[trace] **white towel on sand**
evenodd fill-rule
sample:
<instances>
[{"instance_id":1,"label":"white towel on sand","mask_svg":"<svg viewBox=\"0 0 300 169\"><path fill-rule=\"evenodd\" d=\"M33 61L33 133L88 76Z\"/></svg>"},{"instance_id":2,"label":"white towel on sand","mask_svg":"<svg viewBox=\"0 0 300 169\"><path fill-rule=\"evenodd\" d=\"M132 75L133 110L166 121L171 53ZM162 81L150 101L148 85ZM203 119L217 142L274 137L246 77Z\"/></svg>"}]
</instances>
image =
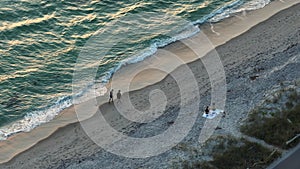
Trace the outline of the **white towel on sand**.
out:
<instances>
[{"instance_id":1,"label":"white towel on sand","mask_svg":"<svg viewBox=\"0 0 300 169\"><path fill-rule=\"evenodd\" d=\"M208 114L207 114L204 112L202 116L202 117L206 118L211 119L215 118L217 115L223 112L223 110L217 109L213 110L210 110Z\"/></svg>"}]
</instances>

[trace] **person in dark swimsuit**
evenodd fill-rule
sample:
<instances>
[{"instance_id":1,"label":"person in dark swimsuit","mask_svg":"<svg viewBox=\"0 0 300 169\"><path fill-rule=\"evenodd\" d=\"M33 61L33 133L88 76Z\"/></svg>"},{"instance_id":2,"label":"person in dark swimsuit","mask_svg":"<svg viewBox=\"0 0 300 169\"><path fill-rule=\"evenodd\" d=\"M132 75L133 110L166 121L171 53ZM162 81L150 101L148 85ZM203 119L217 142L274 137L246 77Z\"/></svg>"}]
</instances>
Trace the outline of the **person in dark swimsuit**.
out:
<instances>
[{"instance_id":1,"label":"person in dark swimsuit","mask_svg":"<svg viewBox=\"0 0 300 169\"><path fill-rule=\"evenodd\" d=\"M208 114L209 112L209 106L207 106L205 110L205 113Z\"/></svg>"},{"instance_id":2,"label":"person in dark swimsuit","mask_svg":"<svg viewBox=\"0 0 300 169\"><path fill-rule=\"evenodd\" d=\"M112 100L113 103L113 88L110 92L109 100L109 104Z\"/></svg>"}]
</instances>

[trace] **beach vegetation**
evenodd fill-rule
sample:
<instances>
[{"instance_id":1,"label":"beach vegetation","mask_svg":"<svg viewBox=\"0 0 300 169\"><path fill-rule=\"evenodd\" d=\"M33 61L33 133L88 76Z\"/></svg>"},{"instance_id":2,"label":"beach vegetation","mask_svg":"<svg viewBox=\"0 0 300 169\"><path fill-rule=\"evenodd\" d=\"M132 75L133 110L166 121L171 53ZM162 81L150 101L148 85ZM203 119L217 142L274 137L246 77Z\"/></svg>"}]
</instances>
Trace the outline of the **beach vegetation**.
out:
<instances>
[{"instance_id":1,"label":"beach vegetation","mask_svg":"<svg viewBox=\"0 0 300 169\"><path fill-rule=\"evenodd\" d=\"M183 160L178 164L173 166L173 168L194 169L227 169L229 168L234 169L257 168L264 168L269 165L272 161L280 156L279 152L275 150L270 150L256 143L253 143L243 139L239 140L234 138L230 137L227 139L223 139L224 142L219 142L219 144L215 145L213 149L212 154L213 159L210 161L185 160Z\"/></svg>"},{"instance_id":2,"label":"beach vegetation","mask_svg":"<svg viewBox=\"0 0 300 169\"><path fill-rule=\"evenodd\" d=\"M285 106L289 109L283 110L279 113L272 113L274 114L272 118L268 118L260 115L262 113L257 110L252 112L249 119L247 123L241 126L241 131L246 134L263 140L268 143L285 149L293 147L300 142L300 137L289 144L286 144L287 141L291 139L295 136L300 133L300 103L295 106L289 105L292 102L289 102L287 106Z\"/></svg>"},{"instance_id":3,"label":"beach vegetation","mask_svg":"<svg viewBox=\"0 0 300 169\"><path fill-rule=\"evenodd\" d=\"M237 145L231 145L231 147L229 147L227 151L226 151L221 154L214 154L213 156L214 160L210 162L212 165L219 169L224 169L233 168L237 169L252 168L264 168L269 165L272 161L280 156L280 153L274 150L275 151L270 151L270 150L256 143L249 142L245 140L243 140L241 146Z\"/></svg>"},{"instance_id":4,"label":"beach vegetation","mask_svg":"<svg viewBox=\"0 0 300 169\"><path fill-rule=\"evenodd\" d=\"M295 89L293 89L288 97L290 101L295 101L299 99L299 97Z\"/></svg>"}]
</instances>

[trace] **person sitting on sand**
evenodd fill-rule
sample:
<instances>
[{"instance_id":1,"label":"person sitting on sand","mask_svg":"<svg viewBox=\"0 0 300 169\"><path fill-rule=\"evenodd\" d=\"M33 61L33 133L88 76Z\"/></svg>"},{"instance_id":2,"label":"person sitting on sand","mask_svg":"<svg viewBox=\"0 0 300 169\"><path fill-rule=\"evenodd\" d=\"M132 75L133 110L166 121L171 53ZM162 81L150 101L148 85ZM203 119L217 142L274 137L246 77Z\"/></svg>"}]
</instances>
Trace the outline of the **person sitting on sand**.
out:
<instances>
[{"instance_id":1,"label":"person sitting on sand","mask_svg":"<svg viewBox=\"0 0 300 169\"><path fill-rule=\"evenodd\" d=\"M205 113L208 114L209 114L209 106L207 106L205 110Z\"/></svg>"},{"instance_id":2,"label":"person sitting on sand","mask_svg":"<svg viewBox=\"0 0 300 169\"><path fill-rule=\"evenodd\" d=\"M118 90L117 97L117 101L120 102L121 100L121 90Z\"/></svg>"},{"instance_id":3,"label":"person sitting on sand","mask_svg":"<svg viewBox=\"0 0 300 169\"><path fill-rule=\"evenodd\" d=\"M216 109L215 103L212 103L211 110L213 111L217 110Z\"/></svg>"},{"instance_id":4,"label":"person sitting on sand","mask_svg":"<svg viewBox=\"0 0 300 169\"><path fill-rule=\"evenodd\" d=\"M113 103L113 88L110 92L109 100L109 104L112 100Z\"/></svg>"}]
</instances>

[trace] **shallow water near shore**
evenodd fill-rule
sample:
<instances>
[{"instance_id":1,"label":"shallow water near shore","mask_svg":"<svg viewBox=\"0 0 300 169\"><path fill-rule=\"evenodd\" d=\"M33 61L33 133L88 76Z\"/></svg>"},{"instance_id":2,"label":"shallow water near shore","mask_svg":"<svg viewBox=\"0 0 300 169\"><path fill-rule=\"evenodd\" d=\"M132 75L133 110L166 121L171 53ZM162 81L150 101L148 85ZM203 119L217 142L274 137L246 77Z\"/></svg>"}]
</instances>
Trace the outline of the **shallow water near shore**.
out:
<instances>
[{"instance_id":1,"label":"shallow water near shore","mask_svg":"<svg viewBox=\"0 0 300 169\"><path fill-rule=\"evenodd\" d=\"M267 50L272 48L277 53L289 47L290 43L285 43L285 40L294 43L297 37L293 28L298 24L291 22L285 26L281 26L282 21L287 22L288 16L295 16L296 7L279 12L285 17L281 18L274 14L292 5L297 3L297 1L290 1L283 3L278 1L260 10L249 12L244 18L241 13L240 17L234 17L214 25L216 32L218 32L223 36L218 36L209 29L202 29L213 41L217 40L217 43L213 43L221 50L225 62L224 66L228 68L229 87L234 88L235 93L231 90L230 95L237 99L227 105L231 108L230 118L225 119L224 128L234 133L233 129L236 129L230 124L236 124L235 121L246 114L241 114L241 109L247 111L250 105L241 98L248 98L252 96L255 102L260 101L256 94L262 94L268 87L277 82L277 79L287 72L283 71L276 71L281 74L273 73L272 77L276 76L275 80L266 79L262 76L257 81L249 82L248 76L252 69L244 69L246 67L257 64L254 56L254 62L248 62L249 57L252 57L259 53L269 51L265 54L270 54L274 52ZM78 139L83 137L84 133L78 134L78 128L81 124L66 125L77 121L73 106L64 110L57 118L34 129L27 133L22 132L9 137L7 140L0 142L1 152L1 162L6 162L14 157L15 159L1 166L26 166L36 165L38 160L39 166L49 166L49 161L44 161L45 157L56 157L52 162L52 165L58 158L59 162L63 159L70 158L76 161L75 155L78 153L78 148L82 148L83 157L87 154L97 151L100 147L89 146L89 139L84 139L85 141ZM162 49L174 49L184 56L189 55L179 42L168 46ZM277 67L276 65L280 65L288 58L284 57L275 61L273 59L271 64L259 59L261 64L265 63L266 68ZM261 38L265 41L258 40L262 37L270 36L275 33L274 39L279 39L276 44L264 45L269 40L266 38ZM265 90L260 90L256 92L247 89L249 85L251 89L255 83L259 85ZM146 62L142 62L141 62L123 67L122 70L133 68ZM298 75L289 70L288 76L284 76L284 79ZM143 78L140 80L149 81L149 85L159 81ZM100 159L100 161L107 159L107 162L111 163L112 157L104 155L109 158ZM98 163L91 163L98 166L105 165L102 162ZM67 153L70 157L65 157L65 150L71 150ZM158 164L155 157L151 164ZM253 43L249 46L249 40L261 43ZM201 89L207 90L208 85L201 87ZM79 106L89 106L89 103L84 103ZM208 28L212 25L207 24L202 27ZM138 104L140 101L139 96L135 100ZM246 82L246 87L238 84ZM278 26L284 31L277 31ZM275 45L284 43L279 48ZM149 87L141 89L146 92ZM126 161L122 166L117 169L126 166ZM202 127L201 123L195 126ZM194 69L199 66L194 64ZM164 85L162 81L158 84ZM75 121L71 122L73 116ZM128 165L132 166L130 160ZM271 30L264 28L271 27ZM244 54L249 52L249 56ZM145 59L147 61L153 57ZM25 165L22 161L27 161ZM34 161L28 160L28 157ZM266 20L273 15L275 16ZM271 55L266 56L272 58ZM298 68L294 66L296 71ZM240 78L242 73L242 81ZM198 82L203 82L203 79ZM60 138L55 137L60 135ZM66 149L61 149L62 146ZM193 135L197 133L192 132ZM287 53L290 53L288 49Z\"/></svg>"},{"instance_id":2,"label":"shallow water near shore","mask_svg":"<svg viewBox=\"0 0 300 169\"><path fill-rule=\"evenodd\" d=\"M156 52L158 48L173 42L193 35L200 30L192 24L201 24L207 22L218 22L234 13L261 8L268 4L269 0L231 0L209 1L141 1L137 3L132 1L113 2L105 1L89 1L85 2L57 1L52 2L36 0L37 1L0 1L0 34L1 44L0 51L1 55L0 60L0 128L0 141L15 133L29 131L33 128L52 119L62 110L72 105L72 78L73 68L81 49L89 38L99 29L105 29L109 23L127 14L133 14L144 12L149 14L162 13L180 17L191 22L190 26L188 31L174 20L166 22L162 25L159 18L141 18L139 22L127 20L124 24L129 25L135 25L137 29L142 30L141 35L129 37L126 41L115 46L100 62L94 84L87 84L87 88L99 88L106 83L114 72L124 65L141 61ZM123 27L111 31L117 33L124 32ZM171 30L165 29L166 26L174 28ZM155 31L147 28L158 27ZM79 95L87 91L87 89L83 89Z\"/></svg>"}]
</instances>

